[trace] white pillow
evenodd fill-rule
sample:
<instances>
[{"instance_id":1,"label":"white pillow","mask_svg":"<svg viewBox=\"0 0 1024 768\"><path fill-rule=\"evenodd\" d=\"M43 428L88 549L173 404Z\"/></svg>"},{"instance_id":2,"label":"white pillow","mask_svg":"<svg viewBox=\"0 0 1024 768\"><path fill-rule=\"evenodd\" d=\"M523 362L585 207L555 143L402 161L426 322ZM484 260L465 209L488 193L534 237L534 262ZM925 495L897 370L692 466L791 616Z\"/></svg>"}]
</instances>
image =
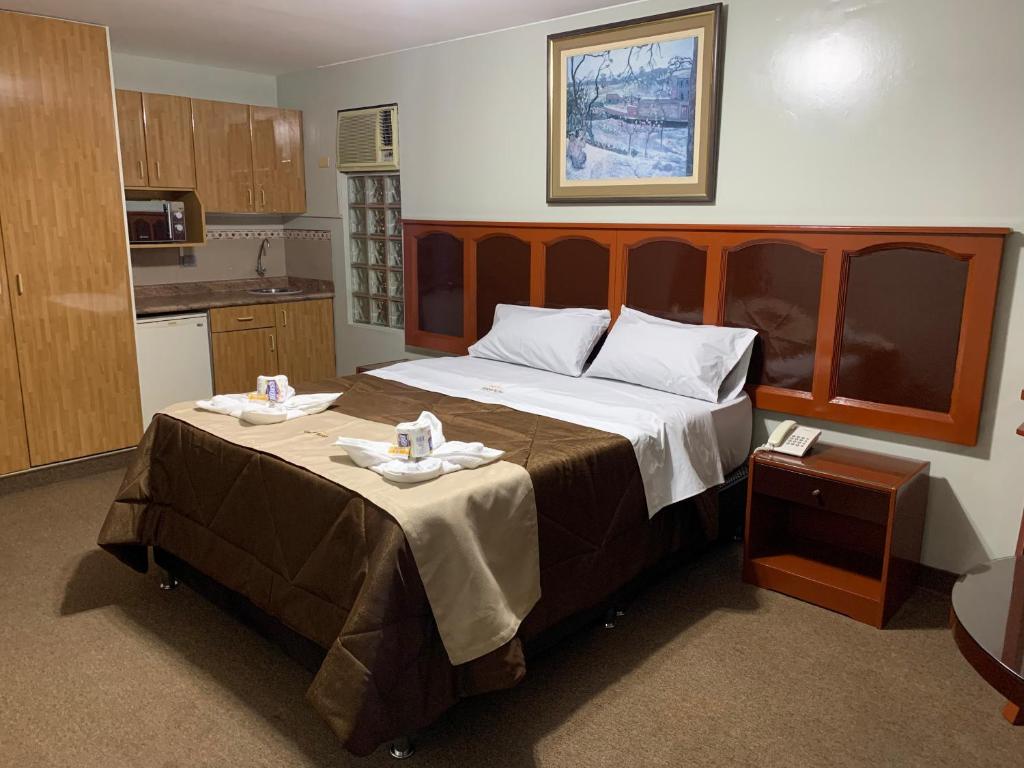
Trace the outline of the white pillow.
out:
<instances>
[{"instance_id":1,"label":"white pillow","mask_svg":"<svg viewBox=\"0 0 1024 768\"><path fill-rule=\"evenodd\" d=\"M737 398L744 385L756 331L743 328L731 328L708 325L689 325L656 317L623 306L620 315L597 357L585 376L614 379L680 395L717 403Z\"/></svg>"},{"instance_id":2,"label":"white pillow","mask_svg":"<svg viewBox=\"0 0 1024 768\"><path fill-rule=\"evenodd\" d=\"M578 377L597 342L610 323L610 313L606 308L601 310L580 308L552 309L516 305L498 304L495 309L494 322L490 331L467 350L470 356L513 363Z\"/></svg>"}]
</instances>

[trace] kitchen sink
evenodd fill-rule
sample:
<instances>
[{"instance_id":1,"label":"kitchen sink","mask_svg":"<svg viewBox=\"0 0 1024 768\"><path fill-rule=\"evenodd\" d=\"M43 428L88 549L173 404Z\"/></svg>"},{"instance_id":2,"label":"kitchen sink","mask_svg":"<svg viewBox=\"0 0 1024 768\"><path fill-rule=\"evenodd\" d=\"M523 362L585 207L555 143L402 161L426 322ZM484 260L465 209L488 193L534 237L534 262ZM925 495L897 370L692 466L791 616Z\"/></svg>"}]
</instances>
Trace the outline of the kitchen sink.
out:
<instances>
[{"instance_id":1,"label":"kitchen sink","mask_svg":"<svg viewBox=\"0 0 1024 768\"><path fill-rule=\"evenodd\" d=\"M259 295L293 295L303 293L302 289L294 288L289 288L272 287L268 288L249 289L249 293Z\"/></svg>"}]
</instances>

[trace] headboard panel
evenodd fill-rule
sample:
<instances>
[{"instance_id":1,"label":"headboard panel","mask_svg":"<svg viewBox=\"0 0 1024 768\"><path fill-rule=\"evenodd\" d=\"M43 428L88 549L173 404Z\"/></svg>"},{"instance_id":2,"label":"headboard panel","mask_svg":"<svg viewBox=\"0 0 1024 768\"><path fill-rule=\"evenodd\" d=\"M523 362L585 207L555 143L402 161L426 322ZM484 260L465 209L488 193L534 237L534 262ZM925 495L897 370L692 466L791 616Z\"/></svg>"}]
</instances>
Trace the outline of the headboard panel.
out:
<instances>
[{"instance_id":1,"label":"headboard panel","mask_svg":"<svg viewBox=\"0 0 1024 768\"><path fill-rule=\"evenodd\" d=\"M967 444L976 442L1001 257L1007 228L968 228L607 225L405 221L406 294L406 343L459 354L488 330L496 303L527 303L537 306L607 306L616 317L622 304L678 321L753 327L760 332L747 386L756 407Z\"/></svg>"}]
</instances>

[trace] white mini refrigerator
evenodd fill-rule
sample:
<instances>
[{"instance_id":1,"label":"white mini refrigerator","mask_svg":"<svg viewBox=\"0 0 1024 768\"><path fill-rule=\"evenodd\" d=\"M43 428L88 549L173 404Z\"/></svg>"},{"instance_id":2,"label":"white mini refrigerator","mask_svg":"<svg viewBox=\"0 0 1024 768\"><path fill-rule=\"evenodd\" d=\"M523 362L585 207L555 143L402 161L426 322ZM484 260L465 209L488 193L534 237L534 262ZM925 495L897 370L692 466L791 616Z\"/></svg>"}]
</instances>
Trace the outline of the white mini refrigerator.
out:
<instances>
[{"instance_id":1,"label":"white mini refrigerator","mask_svg":"<svg viewBox=\"0 0 1024 768\"><path fill-rule=\"evenodd\" d=\"M156 316L137 318L136 336L144 428L148 426L154 414L170 404L190 400L209 399L213 393L210 345L207 313Z\"/></svg>"}]
</instances>

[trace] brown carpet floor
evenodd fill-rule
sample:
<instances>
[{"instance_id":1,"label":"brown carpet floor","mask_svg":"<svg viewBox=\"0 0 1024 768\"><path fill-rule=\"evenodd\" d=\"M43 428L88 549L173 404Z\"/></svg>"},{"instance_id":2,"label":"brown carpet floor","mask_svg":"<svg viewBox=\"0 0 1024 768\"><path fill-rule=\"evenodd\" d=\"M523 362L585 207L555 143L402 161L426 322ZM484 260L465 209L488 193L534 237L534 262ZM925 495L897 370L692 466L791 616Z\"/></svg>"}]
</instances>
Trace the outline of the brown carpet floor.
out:
<instances>
[{"instance_id":1,"label":"brown carpet floor","mask_svg":"<svg viewBox=\"0 0 1024 768\"><path fill-rule=\"evenodd\" d=\"M947 628L947 606L941 597L921 590L885 631L877 631L827 611L740 583L738 548L727 546L676 572L641 596L615 630L589 629L532 664L525 682L514 690L465 701L418 738L414 766L1024 766L1024 728L1014 729L998 716L1002 701L959 656ZM347 756L302 697L311 676L271 644L186 588L161 593L155 575L140 577L94 546L95 536L122 473L110 470L36 487L0 486L0 766L396 766L383 749L363 761Z\"/></svg>"}]
</instances>

